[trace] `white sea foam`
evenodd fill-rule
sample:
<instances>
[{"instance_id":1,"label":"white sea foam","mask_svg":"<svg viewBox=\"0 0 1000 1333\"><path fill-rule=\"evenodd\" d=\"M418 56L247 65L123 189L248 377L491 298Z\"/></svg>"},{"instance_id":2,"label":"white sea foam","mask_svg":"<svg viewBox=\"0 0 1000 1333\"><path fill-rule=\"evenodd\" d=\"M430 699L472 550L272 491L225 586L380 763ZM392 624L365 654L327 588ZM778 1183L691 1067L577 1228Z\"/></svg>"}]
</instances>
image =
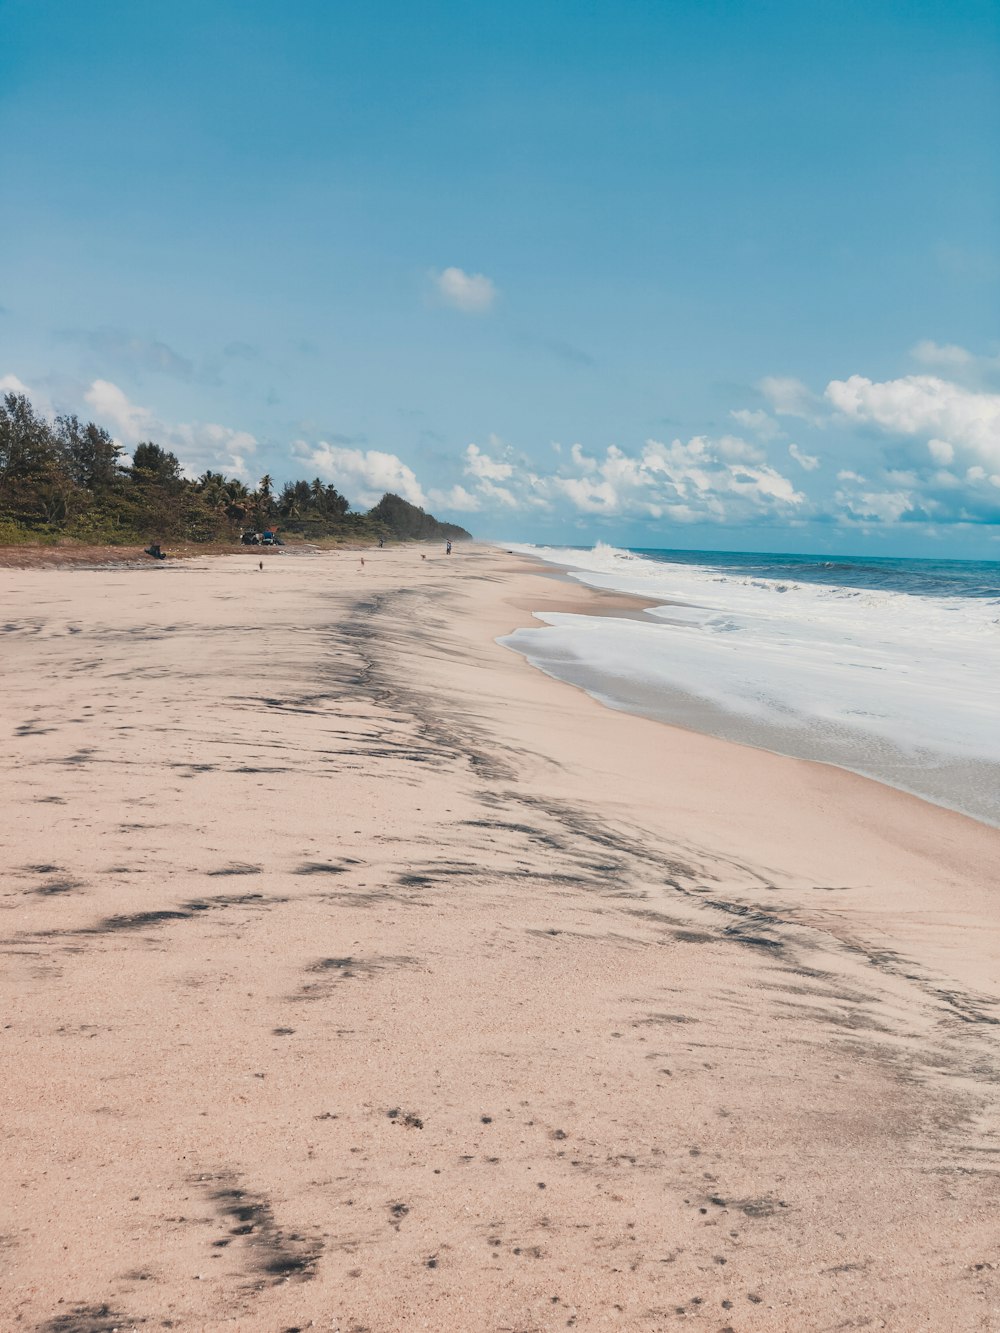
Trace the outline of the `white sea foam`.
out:
<instances>
[{"instance_id":1,"label":"white sea foam","mask_svg":"<svg viewBox=\"0 0 1000 1333\"><path fill-rule=\"evenodd\" d=\"M591 586L639 594L657 604L647 622L580 615L540 614L546 628L520 630L503 640L543 669L581 685L611 704L784 753L833 762L1000 825L1000 610L995 602L976 598L938 597L737 575L707 565L669 564L600 544L590 551L524 547L517 548L571 569L573 577Z\"/></svg>"}]
</instances>

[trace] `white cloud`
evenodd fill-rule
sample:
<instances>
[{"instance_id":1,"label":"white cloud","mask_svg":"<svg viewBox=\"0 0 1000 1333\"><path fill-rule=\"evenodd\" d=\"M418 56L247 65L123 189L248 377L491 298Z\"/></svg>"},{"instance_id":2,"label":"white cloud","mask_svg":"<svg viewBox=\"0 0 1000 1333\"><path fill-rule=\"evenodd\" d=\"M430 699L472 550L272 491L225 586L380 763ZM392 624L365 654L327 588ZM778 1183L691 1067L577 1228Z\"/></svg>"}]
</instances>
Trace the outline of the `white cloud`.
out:
<instances>
[{"instance_id":1,"label":"white cloud","mask_svg":"<svg viewBox=\"0 0 1000 1333\"><path fill-rule=\"evenodd\" d=\"M784 434L778 422L768 413L760 409L752 410L746 408L731 411L729 415L745 429L752 430L761 440L770 441L781 438Z\"/></svg>"},{"instance_id":2,"label":"white cloud","mask_svg":"<svg viewBox=\"0 0 1000 1333\"><path fill-rule=\"evenodd\" d=\"M964 450L992 469L1000 469L1000 394L980 392L930 375L909 376L885 382L874 382L858 374L843 381L835 380L828 384L825 395L834 408L845 417L856 422L876 425L887 432L901 436L933 438L951 443L956 451Z\"/></svg>"},{"instance_id":3,"label":"white cloud","mask_svg":"<svg viewBox=\"0 0 1000 1333\"><path fill-rule=\"evenodd\" d=\"M728 461L763 462L766 458L764 451L758 446L748 442L741 437L737 436L726 435L719 438L714 445L715 450L720 456Z\"/></svg>"},{"instance_id":4,"label":"white cloud","mask_svg":"<svg viewBox=\"0 0 1000 1333\"><path fill-rule=\"evenodd\" d=\"M257 440L250 433L214 423L201 422L174 424L163 422L148 408L132 403L120 387L108 380L94 380L83 396L99 424L108 425L118 442L131 449L141 441L150 440L175 453L185 474L193 477L209 469L249 479L251 467L250 456L256 452Z\"/></svg>"},{"instance_id":5,"label":"white cloud","mask_svg":"<svg viewBox=\"0 0 1000 1333\"><path fill-rule=\"evenodd\" d=\"M51 420L56 416L56 411L46 391L30 387L14 374L7 374L0 377L0 395L9 393L26 396L31 402L36 412L40 415Z\"/></svg>"},{"instance_id":6,"label":"white cloud","mask_svg":"<svg viewBox=\"0 0 1000 1333\"><path fill-rule=\"evenodd\" d=\"M800 450L797 444L793 443L788 446L788 454L806 471L814 471L820 467L820 460L818 456L807 454Z\"/></svg>"},{"instance_id":7,"label":"white cloud","mask_svg":"<svg viewBox=\"0 0 1000 1333\"><path fill-rule=\"evenodd\" d=\"M385 492L391 491L413 504L423 507L427 503L425 495L412 469L394 454L379 451L344 447L324 441L311 445L304 441L296 441L293 445L294 455L308 470L333 483L353 503L367 508L375 504Z\"/></svg>"},{"instance_id":8,"label":"white cloud","mask_svg":"<svg viewBox=\"0 0 1000 1333\"><path fill-rule=\"evenodd\" d=\"M432 275L439 297L447 304L466 313L483 314L492 307L497 295L497 290L492 280L481 273L470 274L457 267L449 267Z\"/></svg>"},{"instance_id":9,"label":"white cloud","mask_svg":"<svg viewBox=\"0 0 1000 1333\"><path fill-rule=\"evenodd\" d=\"M581 471L587 473L594 471L597 465L596 460L584 453L579 443L575 443L571 446L570 453L572 461Z\"/></svg>"},{"instance_id":10,"label":"white cloud","mask_svg":"<svg viewBox=\"0 0 1000 1333\"><path fill-rule=\"evenodd\" d=\"M150 410L131 403L122 389L112 382L99 379L92 382L84 395L85 401L93 411L99 423L107 426L114 432L121 443L132 446L149 437L153 429L153 415Z\"/></svg>"},{"instance_id":11,"label":"white cloud","mask_svg":"<svg viewBox=\"0 0 1000 1333\"><path fill-rule=\"evenodd\" d=\"M507 507L514 508L519 507L519 501L511 489L496 484L489 480L483 480L479 483L478 490L479 494L486 502L493 500Z\"/></svg>"},{"instance_id":12,"label":"white cloud","mask_svg":"<svg viewBox=\"0 0 1000 1333\"><path fill-rule=\"evenodd\" d=\"M928 370L879 382L859 374L829 381L821 397L800 381L785 377L768 377L758 386L778 415L798 416L814 427L837 429L839 441L849 427L863 428L856 436L858 446L868 445L870 482L850 467L837 473L842 487L825 507L829 515L847 522L997 522L1000 516L993 479L1000 471L1000 355L977 355L961 345L924 340L912 347L910 355ZM817 469L820 458L791 444L789 454L806 472ZM756 417L746 411L732 415L749 429L756 428ZM889 437L882 448L871 444L872 427Z\"/></svg>"},{"instance_id":13,"label":"white cloud","mask_svg":"<svg viewBox=\"0 0 1000 1333\"><path fill-rule=\"evenodd\" d=\"M609 480L597 481L587 477L580 478L554 478L554 485L567 496L580 512L615 514L621 511L621 500L618 492Z\"/></svg>"},{"instance_id":14,"label":"white cloud","mask_svg":"<svg viewBox=\"0 0 1000 1333\"><path fill-rule=\"evenodd\" d=\"M1000 474L990 475L978 464L964 470L948 467L947 441L932 441L938 446L936 458L929 449L915 453L916 467L881 467L874 482L851 470L843 470L837 475L842 487L833 496L832 514L840 521L852 524L915 522L961 522L994 523L1000 518L1000 502L995 487L1000 486Z\"/></svg>"},{"instance_id":15,"label":"white cloud","mask_svg":"<svg viewBox=\"0 0 1000 1333\"><path fill-rule=\"evenodd\" d=\"M497 460L483 451L474 443L470 443L465 450L465 473L476 478L494 481L509 480L514 470L510 463ZM492 442L499 443L494 436L490 438Z\"/></svg>"},{"instance_id":16,"label":"white cloud","mask_svg":"<svg viewBox=\"0 0 1000 1333\"><path fill-rule=\"evenodd\" d=\"M981 355L955 344L938 344L930 340L924 340L911 349L911 356L922 365L941 372L971 387L996 387L1000 382L1000 355Z\"/></svg>"},{"instance_id":17,"label":"white cloud","mask_svg":"<svg viewBox=\"0 0 1000 1333\"><path fill-rule=\"evenodd\" d=\"M486 507L551 507L554 502L567 501L581 514L662 519L676 522L749 520L762 515L798 513L806 498L768 462L759 447L735 435L715 439L701 437L669 443L649 439L635 455L611 444L602 455L592 456L575 444L562 459L558 474L543 476L508 461L499 461L474 445L466 451L466 473L475 478L475 493Z\"/></svg>"},{"instance_id":18,"label":"white cloud","mask_svg":"<svg viewBox=\"0 0 1000 1333\"><path fill-rule=\"evenodd\" d=\"M183 423L154 433L158 443L166 443L181 461L185 471L192 475L199 475L206 470L219 471L245 479L250 479L253 465L250 458L257 450L257 441L251 433L213 423Z\"/></svg>"},{"instance_id":19,"label":"white cloud","mask_svg":"<svg viewBox=\"0 0 1000 1333\"><path fill-rule=\"evenodd\" d=\"M988 387L1000 374L1000 357L976 355L962 346L923 341L910 350L915 360L942 373L919 373L880 382L858 374L828 382L821 401L796 381L764 380L761 386L778 409L808 417L812 424L838 428L838 436L852 426L864 429L870 460L863 470L873 478L868 482L851 468L837 474L842 486L826 507L831 516L846 522L963 522L996 523L1000 518L1000 505L992 478L1000 475L1000 393ZM808 471L810 456L794 446L788 452ZM871 441L872 428L888 437L881 449ZM826 404L826 417L820 416L820 402Z\"/></svg>"},{"instance_id":20,"label":"white cloud","mask_svg":"<svg viewBox=\"0 0 1000 1333\"><path fill-rule=\"evenodd\" d=\"M931 340L923 340L914 347L911 352L912 357L923 364L947 368L954 370L967 366L976 358L966 349L954 344L940 345Z\"/></svg>"},{"instance_id":21,"label":"white cloud","mask_svg":"<svg viewBox=\"0 0 1000 1333\"><path fill-rule=\"evenodd\" d=\"M473 494L460 484L456 484L447 490L430 490L429 497L432 505L443 510L462 512L477 512L482 509L482 503L480 498Z\"/></svg>"},{"instance_id":22,"label":"white cloud","mask_svg":"<svg viewBox=\"0 0 1000 1333\"><path fill-rule=\"evenodd\" d=\"M913 496L904 491L894 491L874 492L870 491L850 494L838 491L837 499L849 516L857 520L890 523L898 522L903 516L916 508Z\"/></svg>"},{"instance_id":23,"label":"white cloud","mask_svg":"<svg viewBox=\"0 0 1000 1333\"><path fill-rule=\"evenodd\" d=\"M792 377L766 377L757 384L760 391L770 403L773 411L779 415L795 416L818 424L819 418L818 412L821 405L815 394L801 381Z\"/></svg>"}]
</instances>

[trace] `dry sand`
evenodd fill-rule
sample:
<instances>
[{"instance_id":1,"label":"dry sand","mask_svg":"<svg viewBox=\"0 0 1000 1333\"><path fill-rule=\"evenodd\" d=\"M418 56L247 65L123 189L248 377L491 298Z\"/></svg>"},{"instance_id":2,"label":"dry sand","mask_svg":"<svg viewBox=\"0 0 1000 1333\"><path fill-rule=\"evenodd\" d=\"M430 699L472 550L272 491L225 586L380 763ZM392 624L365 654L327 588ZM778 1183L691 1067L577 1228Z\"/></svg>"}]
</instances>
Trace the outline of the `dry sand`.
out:
<instances>
[{"instance_id":1,"label":"dry sand","mask_svg":"<svg viewBox=\"0 0 1000 1333\"><path fill-rule=\"evenodd\" d=\"M145 1330L661 1330L998 1329L998 937L995 899L1000 833L841 771L760 753L608 710L493 642L544 604L614 613L635 607L557 583L502 552L390 550L356 555L238 557L130 571L3 570L3 1084L0 1327L62 1333Z\"/></svg>"}]
</instances>

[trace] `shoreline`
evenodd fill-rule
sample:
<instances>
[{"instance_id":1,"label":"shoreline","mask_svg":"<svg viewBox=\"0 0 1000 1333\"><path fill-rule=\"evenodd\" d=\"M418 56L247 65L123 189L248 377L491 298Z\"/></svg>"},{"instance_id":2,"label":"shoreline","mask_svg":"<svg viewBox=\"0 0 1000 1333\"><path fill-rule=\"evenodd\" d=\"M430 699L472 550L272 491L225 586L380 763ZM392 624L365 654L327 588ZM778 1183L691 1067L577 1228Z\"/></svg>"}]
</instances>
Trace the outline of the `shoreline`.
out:
<instances>
[{"instance_id":1,"label":"shoreline","mask_svg":"<svg viewBox=\"0 0 1000 1333\"><path fill-rule=\"evenodd\" d=\"M670 727L785 758L823 765L912 797L937 809L949 811L992 829L1000 829L1000 808L980 795L997 766L985 760L966 760L940 753L932 766L916 764L906 750L894 746L881 771L845 756L842 760L824 753L824 745L807 720L793 732L753 722L741 713L728 711L707 698L661 682L647 687L639 679L609 673L582 655L569 666L550 662L542 652L533 653L529 645L504 643L538 670L589 695L602 705ZM674 623L665 616L648 616L644 612L694 604L652 599L638 594L603 589L569 576L572 566L546 561L526 553L511 553L555 574L566 586L584 588L594 594L593 609L568 599L539 598L538 609L542 614L627 619L653 627ZM543 631L551 623L537 617L534 622L520 622L508 637L521 630ZM944 769L951 775L942 790L938 773ZM904 777L908 768L915 772L918 781L909 784ZM955 794L954 785L961 778L966 797ZM544 634L536 641L544 646Z\"/></svg>"},{"instance_id":2,"label":"shoreline","mask_svg":"<svg viewBox=\"0 0 1000 1333\"><path fill-rule=\"evenodd\" d=\"M118 568L61 580L59 572L3 570L9 763L4 772L4 1046L7 1078L0 1218L11 1325L48 1330L144 1327L169 1318L178 1329L370 1328L662 1330L676 1321L753 1333L867 1320L889 1327L986 1327L996 1300L994 1151L1000 1137L993 1030L1000 1018L994 891L1000 855L997 831L854 774L737 745L607 708L495 642L538 596L538 577L501 552L471 547L446 558L403 548L257 565L257 554L186 562L153 581ZM577 584L576 607L602 594Z\"/></svg>"}]
</instances>

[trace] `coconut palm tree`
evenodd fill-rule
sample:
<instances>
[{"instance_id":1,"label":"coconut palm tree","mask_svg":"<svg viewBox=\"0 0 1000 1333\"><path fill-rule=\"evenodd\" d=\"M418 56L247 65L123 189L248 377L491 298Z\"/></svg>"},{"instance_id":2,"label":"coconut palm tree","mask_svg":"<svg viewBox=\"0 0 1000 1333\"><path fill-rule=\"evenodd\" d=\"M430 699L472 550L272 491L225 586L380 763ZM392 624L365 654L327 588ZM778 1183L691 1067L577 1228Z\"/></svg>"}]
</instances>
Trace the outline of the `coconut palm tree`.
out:
<instances>
[{"instance_id":1,"label":"coconut palm tree","mask_svg":"<svg viewBox=\"0 0 1000 1333\"><path fill-rule=\"evenodd\" d=\"M260 528L269 528L274 510L273 480L270 474L264 474L258 483L257 489L250 498L256 522Z\"/></svg>"}]
</instances>

